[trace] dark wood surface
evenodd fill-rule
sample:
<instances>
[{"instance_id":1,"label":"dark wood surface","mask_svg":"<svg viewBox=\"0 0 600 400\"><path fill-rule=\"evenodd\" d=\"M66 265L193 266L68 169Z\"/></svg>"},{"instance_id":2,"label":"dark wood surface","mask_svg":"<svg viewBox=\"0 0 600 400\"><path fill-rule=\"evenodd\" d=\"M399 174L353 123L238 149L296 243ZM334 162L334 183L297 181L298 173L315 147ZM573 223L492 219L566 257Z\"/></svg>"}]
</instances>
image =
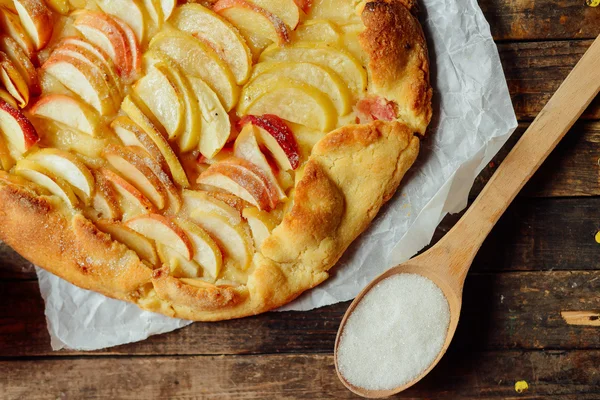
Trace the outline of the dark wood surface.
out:
<instances>
[{"instance_id":1,"label":"dark wood surface","mask_svg":"<svg viewBox=\"0 0 600 400\"><path fill-rule=\"evenodd\" d=\"M596 99L503 217L482 248L467 279L461 323L448 354L426 379L396 398L427 399L600 399L600 327L568 325L561 317L561 311L600 311L600 245L594 238L600 227L600 99ZM307 312L275 312L241 320L206 324L197 323L173 333L151 337L145 341L94 352L51 351L39 289L32 266L6 247L0 244L0 399L192 399L196 398L291 399L354 398L336 379L332 357L333 341L347 302ZM487 17L501 57L520 126L515 134L476 180L471 197L475 198L489 177L600 31L600 7L592 8L580 1L484 0L479 3ZM434 241L447 232L461 215L448 216L437 230ZM518 380L526 380L530 388L524 393L516 393L514 385Z\"/></svg>"}]
</instances>

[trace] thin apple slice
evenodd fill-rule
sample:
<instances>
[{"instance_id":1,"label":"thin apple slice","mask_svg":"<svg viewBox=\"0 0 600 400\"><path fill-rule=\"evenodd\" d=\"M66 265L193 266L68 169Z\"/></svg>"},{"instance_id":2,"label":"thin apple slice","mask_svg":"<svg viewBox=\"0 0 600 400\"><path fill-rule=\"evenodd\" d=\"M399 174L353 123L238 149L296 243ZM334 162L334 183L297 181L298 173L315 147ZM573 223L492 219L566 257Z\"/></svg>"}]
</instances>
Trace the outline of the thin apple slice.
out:
<instances>
[{"instance_id":1,"label":"thin apple slice","mask_svg":"<svg viewBox=\"0 0 600 400\"><path fill-rule=\"evenodd\" d=\"M264 241L271 233L273 229L277 226L277 222L273 216L266 212L258 210L257 208L252 207L248 207L243 210L243 217L247 220L257 249L260 249Z\"/></svg>"},{"instance_id":2,"label":"thin apple slice","mask_svg":"<svg viewBox=\"0 0 600 400\"><path fill-rule=\"evenodd\" d=\"M253 82L244 88L236 113L241 116L249 114L260 115L269 113L276 115L285 120L325 132L334 129L337 123L338 114L330 98L319 89L301 82L284 77L272 77Z\"/></svg>"},{"instance_id":3,"label":"thin apple slice","mask_svg":"<svg viewBox=\"0 0 600 400\"><path fill-rule=\"evenodd\" d=\"M112 89L108 87L102 76L99 76L97 71L83 61L67 56L61 55L50 59L43 65L43 69L54 77L66 87L79 96L87 103L93 107L102 115L110 115L116 111Z\"/></svg>"},{"instance_id":4,"label":"thin apple slice","mask_svg":"<svg viewBox=\"0 0 600 400\"><path fill-rule=\"evenodd\" d=\"M184 122L185 106L182 96L175 84L171 81L164 65L158 63L150 68L146 75L135 83L133 88L138 97L143 101L167 132L170 139L175 139L180 135L184 127Z\"/></svg>"},{"instance_id":5,"label":"thin apple slice","mask_svg":"<svg viewBox=\"0 0 600 400\"><path fill-rule=\"evenodd\" d=\"M317 88L327 95L331 100L336 108L338 114L341 116L345 115L351 111L352 99L352 95L345 83L335 72L328 68L309 62L264 62L256 65L253 72L252 85L262 79L266 79L272 77L284 77L298 81Z\"/></svg>"},{"instance_id":6,"label":"thin apple slice","mask_svg":"<svg viewBox=\"0 0 600 400\"><path fill-rule=\"evenodd\" d=\"M7 141L10 148L14 150L19 158L39 141L39 137L34 127L28 119L23 115L21 111L14 107L4 100L0 98L0 133L2 133Z\"/></svg>"},{"instance_id":7,"label":"thin apple slice","mask_svg":"<svg viewBox=\"0 0 600 400\"><path fill-rule=\"evenodd\" d=\"M220 100L227 111L231 110L237 101L239 94L239 89L236 83L236 80L228 66L209 45L185 33L177 31L163 31L156 35L152 40L150 44L150 48L161 51L167 55L183 69L185 73L203 79L219 97Z\"/></svg>"},{"instance_id":8,"label":"thin apple slice","mask_svg":"<svg viewBox=\"0 0 600 400\"><path fill-rule=\"evenodd\" d=\"M236 83L241 85L248 79L252 65L252 55L244 39L239 33L239 31L226 20L211 10L198 4L186 4L177 8L170 19L170 23L179 30L190 34L206 43L210 43L212 47L228 66L236 79Z\"/></svg>"},{"instance_id":9,"label":"thin apple slice","mask_svg":"<svg viewBox=\"0 0 600 400\"><path fill-rule=\"evenodd\" d=\"M146 132L161 152L167 164L175 182L180 186L184 188L189 187L189 182L186 174L179 160L162 134L142 110L141 100L136 101L129 94L123 101L121 108L129 117L135 123Z\"/></svg>"},{"instance_id":10,"label":"thin apple slice","mask_svg":"<svg viewBox=\"0 0 600 400\"><path fill-rule=\"evenodd\" d=\"M187 260L185 257L175 250L168 246L163 245L162 243L156 242L156 247L159 259L162 264L168 266L170 270L168 275L178 278L197 278L201 276L203 272L201 266L194 260Z\"/></svg>"},{"instance_id":11,"label":"thin apple slice","mask_svg":"<svg viewBox=\"0 0 600 400\"><path fill-rule=\"evenodd\" d=\"M157 211L152 203L136 188L118 174L106 168L101 168L99 171L107 181L111 182L114 188L121 198L120 205L124 218L129 218L136 215L153 213Z\"/></svg>"},{"instance_id":12,"label":"thin apple slice","mask_svg":"<svg viewBox=\"0 0 600 400\"><path fill-rule=\"evenodd\" d=\"M293 34L295 41L308 41L332 43L338 43L341 39L341 33L335 24L327 20L308 20L302 22L296 29Z\"/></svg>"},{"instance_id":13,"label":"thin apple slice","mask_svg":"<svg viewBox=\"0 0 600 400\"><path fill-rule=\"evenodd\" d=\"M194 253L192 243L185 232L171 219L158 214L148 214L150 215L139 216L126 221L125 225L148 238L156 241L172 248L184 256L188 260L192 260Z\"/></svg>"},{"instance_id":14,"label":"thin apple slice","mask_svg":"<svg viewBox=\"0 0 600 400\"><path fill-rule=\"evenodd\" d=\"M126 147L113 145L111 144L103 152L104 157L119 173L123 177L134 186L150 200L155 205L157 209L162 210L166 205L167 195L160 181L146 164L143 159L134 152Z\"/></svg>"},{"instance_id":15,"label":"thin apple slice","mask_svg":"<svg viewBox=\"0 0 600 400\"><path fill-rule=\"evenodd\" d=\"M12 62L24 79L32 96L40 95L41 89L37 72L35 67L25 52L14 39L7 35L0 35L0 50L5 53Z\"/></svg>"},{"instance_id":16,"label":"thin apple slice","mask_svg":"<svg viewBox=\"0 0 600 400\"><path fill-rule=\"evenodd\" d=\"M0 170L0 185L14 185L25 188L34 192L41 195L46 195L50 194L46 189L21 176L5 171Z\"/></svg>"},{"instance_id":17,"label":"thin apple slice","mask_svg":"<svg viewBox=\"0 0 600 400\"><path fill-rule=\"evenodd\" d=\"M131 69L127 77L130 81L131 80L135 79L138 75L142 73L141 64L142 66L142 51L140 47L140 43L137 38L135 33L128 24L116 17L113 17L114 22L122 29L125 34L131 53Z\"/></svg>"},{"instance_id":18,"label":"thin apple slice","mask_svg":"<svg viewBox=\"0 0 600 400\"><path fill-rule=\"evenodd\" d=\"M190 84L198 104L202 119L200 136L198 148L203 155L208 158L212 158L223 148L230 136L231 132L231 124L229 116L215 93L203 80L193 77L188 77Z\"/></svg>"},{"instance_id":19,"label":"thin apple slice","mask_svg":"<svg viewBox=\"0 0 600 400\"><path fill-rule=\"evenodd\" d=\"M101 231L110 235L115 240L125 245L135 252L143 260L147 261L152 266L158 266L159 262L158 256L153 242L146 237L121 223L108 220L97 220L94 223Z\"/></svg>"},{"instance_id":20,"label":"thin apple slice","mask_svg":"<svg viewBox=\"0 0 600 400\"><path fill-rule=\"evenodd\" d=\"M299 23L300 15L300 9L294 0L247 0L251 3L263 9L276 16L287 25L290 29L294 30Z\"/></svg>"},{"instance_id":21,"label":"thin apple slice","mask_svg":"<svg viewBox=\"0 0 600 400\"><path fill-rule=\"evenodd\" d=\"M193 259L212 277L216 279L222 267L223 255L218 245L206 231L197 224L182 218L177 218L175 221L187 234L192 244L194 255Z\"/></svg>"},{"instance_id":22,"label":"thin apple slice","mask_svg":"<svg viewBox=\"0 0 600 400\"><path fill-rule=\"evenodd\" d=\"M14 0L15 7L23 27L34 44L35 47L38 51L45 47L51 39L53 31L53 25L52 14L45 4L42 0Z\"/></svg>"},{"instance_id":23,"label":"thin apple slice","mask_svg":"<svg viewBox=\"0 0 600 400\"><path fill-rule=\"evenodd\" d=\"M164 21L164 17L161 5L160 4L160 0L143 0L144 7L148 14L151 19L158 30L162 28Z\"/></svg>"},{"instance_id":24,"label":"thin apple slice","mask_svg":"<svg viewBox=\"0 0 600 400\"><path fill-rule=\"evenodd\" d=\"M127 24L135 34L138 43L143 43L146 28L145 21L145 11L140 1L141 0L132 0L124 2L119 2L112 0L95 0L98 5L102 10L104 12L118 18Z\"/></svg>"},{"instance_id":25,"label":"thin apple slice","mask_svg":"<svg viewBox=\"0 0 600 400\"><path fill-rule=\"evenodd\" d=\"M21 74L14 63L10 59L4 52L0 51L0 80L9 93L16 99L20 108L24 108L28 104L30 95L29 88L25 79Z\"/></svg>"},{"instance_id":26,"label":"thin apple slice","mask_svg":"<svg viewBox=\"0 0 600 400\"><path fill-rule=\"evenodd\" d=\"M262 49L273 43L278 45L282 45L288 43L290 39L290 34L288 26L277 16L257 5L245 0L219 0L213 6L213 10L227 19L238 28L255 54L259 54Z\"/></svg>"},{"instance_id":27,"label":"thin apple slice","mask_svg":"<svg viewBox=\"0 0 600 400\"><path fill-rule=\"evenodd\" d=\"M10 152L6 139L0 134L0 169L5 171L9 171L14 165L15 161Z\"/></svg>"},{"instance_id":28,"label":"thin apple slice","mask_svg":"<svg viewBox=\"0 0 600 400\"><path fill-rule=\"evenodd\" d=\"M99 133L100 118L94 109L90 106L75 99L75 98L59 94L51 94L41 98L30 110L31 114L56 121L82 132L92 136L97 136Z\"/></svg>"},{"instance_id":29,"label":"thin apple slice","mask_svg":"<svg viewBox=\"0 0 600 400\"><path fill-rule=\"evenodd\" d=\"M210 194L204 191L196 190L190 190L186 189L182 191L183 203L183 207L182 209L184 214L189 215L194 211L199 210L218 213L224 216L234 225L241 224L241 214L236 209L225 202L214 197Z\"/></svg>"},{"instance_id":30,"label":"thin apple slice","mask_svg":"<svg viewBox=\"0 0 600 400\"><path fill-rule=\"evenodd\" d=\"M15 108L19 108L17 102L11 94L4 89L0 87L0 99L4 100L6 102L10 105Z\"/></svg>"},{"instance_id":31,"label":"thin apple slice","mask_svg":"<svg viewBox=\"0 0 600 400\"><path fill-rule=\"evenodd\" d=\"M312 7L313 0L294 0L294 1L299 8L306 14L310 14L309 13Z\"/></svg>"},{"instance_id":32,"label":"thin apple slice","mask_svg":"<svg viewBox=\"0 0 600 400\"><path fill-rule=\"evenodd\" d=\"M213 239L218 243L225 256L230 258L238 269L242 270L246 270L251 263L253 250L248 237L240 224L235 225L225 216L219 213L212 211L206 211L198 209L191 213L191 218L210 234Z\"/></svg>"},{"instance_id":33,"label":"thin apple slice","mask_svg":"<svg viewBox=\"0 0 600 400\"><path fill-rule=\"evenodd\" d=\"M15 173L39 185L63 200L66 204L72 208L78 207L78 199L68 183L50 172L37 163L33 161L25 159L21 159L17 163L14 169Z\"/></svg>"},{"instance_id":34,"label":"thin apple slice","mask_svg":"<svg viewBox=\"0 0 600 400\"><path fill-rule=\"evenodd\" d=\"M170 171L169 167L162 152L148 134L128 117L123 116L119 116L112 121L110 126L121 140L125 146L139 147L145 150L156 163L165 171Z\"/></svg>"},{"instance_id":35,"label":"thin apple slice","mask_svg":"<svg viewBox=\"0 0 600 400\"><path fill-rule=\"evenodd\" d=\"M22 26L18 16L16 13L4 7L0 7L0 26L4 32L5 32L16 41L19 45L26 53L29 58L33 57L36 49L33 43Z\"/></svg>"},{"instance_id":36,"label":"thin apple slice","mask_svg":"<svg viewBox=\"0 0 600 400\"><path fill-rule=\"evenodd\" d=\"M263 172L255 165L245 160L234 157L229 159L212 165L199 176L197 183L204 184L218 188L237 196L262 210L269 210L275 207L279 200L279 196L275 187L267 178Z\"/></svg>"},{"instance_id":37,"label":"thin apple slice","mask_svg":"<svg viewBox=\"0 0 600 400\"><path fill-rule=\"evenodd\" d=\"M300 164L300 154L299 147L293 132L289 126L280 118L274 115L268 114L260 116L249 115L239 120L239 125L243 126L250 123L259 128L255 132L260 145L266 147L282 170L294 170L298 168Z\"/></svg>"},{"instance_id":38,"label":"thin apple slice","mask_svg":"<svg viewBox=\"0 0 600 400\"><path fill-rule=\"evenodd\" d=\"M160 5L162 12L163 17L163 21L167 21L169 19L173 12L178 1L174 0L159 0Z\"/></svg>"},{"instance_id":39,"label":"thin apple slice","mask_svg":"<svg viewBox=\"0 0 600 400\"><path fill-rule=\"evenodd\" d=\"M87 10L74 12L75 18L73 25L86 39L100 48L110 56L114 63L120 76L128 77L133 70L132 50L126 35L122 28L117 24L113 18L102 12L95 12Z\"/></svg>"},{"instance_id":40,"label":"thin apple slice","mask_svg":"<svg viewBox=\"0 0 600 400\"><path fill-rule=\"evenodd\" d=\"M119 194L115 189L113 184L105 178L104 174L95 170L92 171L96 184L96 190L92 202L92 207L96 212L95 219L121 220L122 216L122 212L119 203Z\"/></svg>"},{"instance_id":41,"label":"thin apple slice","mask_svg":"<svg viewBox=\"0 0 600 400\"><path fill-rule=\"evenodd\" d=\"M75 193L84 203L89 204L95 192L95 180L89 169L73 154L65 151L51 148L46 148L33 153L26 158L33 161L44 168L49 171L55 176L60 178L71 185Z\"/></svg>"},{"instance_id":42,"label":"thin apple slice","mask_svg":"<svg viewBox=\"0 0 600 400\"><path fill-rule=\"evenodd\" d=\"M308 61L329 68L338 74L355 96L360 97L366 89L367 85L367 76L366 71L358 60L347 52L328 43L310 42L296 42L292 46L282 47L272 46L266 49L260 56L260 61L265 61L269 60L273 61L304 62Z\"/></svg>"},{"instance_id":43,"label":"thin apple slice","mask_svg":"<svg viewBox=\"0 0 600 400\"><path fill-rule=\"evenodd\" d=\"M69 0L46 0L46 2L51 9L56 12L63 15L67 15L69 13L70 9L70 5Z\"/></svg>"},{"instance_id":44,"label":"thin apple slice","mask_svg":"<svg viewBox=\"0 0 600 400\"><path fill-rule=\"evenodd\" d=\"M284 200L287 196L280 186L274 173L269 163L261 151L256 137L258 128L251 124L246 124L236 139L234 146L234 156L245 160L257 166L264 173L267 178L276 189L279 200Z\"/></svg>"}]
</instances>

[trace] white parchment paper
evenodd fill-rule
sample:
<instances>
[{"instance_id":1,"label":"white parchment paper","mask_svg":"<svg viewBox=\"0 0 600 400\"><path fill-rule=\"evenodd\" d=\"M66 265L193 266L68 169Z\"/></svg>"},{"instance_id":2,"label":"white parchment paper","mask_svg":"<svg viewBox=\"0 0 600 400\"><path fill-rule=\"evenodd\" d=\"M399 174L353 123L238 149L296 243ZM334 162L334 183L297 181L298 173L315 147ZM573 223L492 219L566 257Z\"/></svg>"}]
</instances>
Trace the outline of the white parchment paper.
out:
<instances>
[{"instance_id":1,"label":"white parchment paper","mask_svg":"<svg viewBox=\"0 0 600 400\"><path fill-rule=\"evenodd\" d=\"M434 114L429 137L424 141L418 161L405 178L398 193L383 210L368 230L353 244L333 271L333 276L322 285L311 290L282 309L289 310L306 310L352 299L370 280L390 267L411 257L429 243L436 227L446 214L457 212L466 206L467 196L476 176L506 141L517 125L497 50L490 33L489 26L475 0L421 0L421 18L429 45L434 93ZM41 292L46 304L46 315L53 349L69 348L91 350L142 340L151 335L178 329L190 323L139 310L137 306L107 298L101 295L78 288L45 271L37 269Z\"/></svg>"}]
</instances>

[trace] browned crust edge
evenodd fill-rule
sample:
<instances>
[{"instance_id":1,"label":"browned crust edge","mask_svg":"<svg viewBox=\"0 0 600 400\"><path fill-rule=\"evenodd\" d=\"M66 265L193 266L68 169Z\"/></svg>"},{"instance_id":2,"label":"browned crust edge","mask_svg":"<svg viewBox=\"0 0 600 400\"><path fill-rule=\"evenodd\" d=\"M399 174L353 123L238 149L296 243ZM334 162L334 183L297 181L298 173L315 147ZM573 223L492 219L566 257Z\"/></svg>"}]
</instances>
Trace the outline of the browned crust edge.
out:
<instances>
[{"instance_id":1,"label":"browned crust edge","mask_svg":"<svg viewBox=\"0 0 600 400\"><path fill-rule=\"evenodd\" d=\"M414 2L398 0L377 0L366 3L361 14L365 29L358 37L361 45L369 57L368 71L371 84L370 91L396 103L398 111L397 117L419 134L424 135L432 115L431 99L433 92L429 82L430 74L427 45L422 28L418 20L411 12L415 7Z\"/></svg>"}]
</instances>

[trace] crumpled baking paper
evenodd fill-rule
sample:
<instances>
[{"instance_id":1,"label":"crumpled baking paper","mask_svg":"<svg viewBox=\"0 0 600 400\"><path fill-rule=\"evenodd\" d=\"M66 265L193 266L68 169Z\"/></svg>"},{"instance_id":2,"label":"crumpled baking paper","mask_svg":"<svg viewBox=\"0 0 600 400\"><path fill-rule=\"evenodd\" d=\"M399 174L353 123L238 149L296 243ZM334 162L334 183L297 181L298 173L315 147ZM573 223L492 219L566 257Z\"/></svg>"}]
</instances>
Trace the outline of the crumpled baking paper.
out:
<instances>
[{"instance_id":1,"label":"crumpled baking paper","mask_svg":"<svg viewBox=\"0 0 600 400\"><path fill-rule=\"evenodd\" d=\"M337 266L333 269L331 278L282 309L289 310L306 310L352 299L372 279L390 267L408 259L429 243L438 224L447 213L458 212L466 206L468 194L475 178L506 141L517 125L496 46L491 37L489 26L475 0L421 0L421 18L429 45L434 93L434 119L418 160L403 180L400 190L361 237L353 243ZM46 304L46 315L53 349L69 348L83 350L93 350L141 340L151 335L171 331L191 323L140 310L136 306L78 288L38 268L41 292Z\"/></svg>"}]
</instances>

